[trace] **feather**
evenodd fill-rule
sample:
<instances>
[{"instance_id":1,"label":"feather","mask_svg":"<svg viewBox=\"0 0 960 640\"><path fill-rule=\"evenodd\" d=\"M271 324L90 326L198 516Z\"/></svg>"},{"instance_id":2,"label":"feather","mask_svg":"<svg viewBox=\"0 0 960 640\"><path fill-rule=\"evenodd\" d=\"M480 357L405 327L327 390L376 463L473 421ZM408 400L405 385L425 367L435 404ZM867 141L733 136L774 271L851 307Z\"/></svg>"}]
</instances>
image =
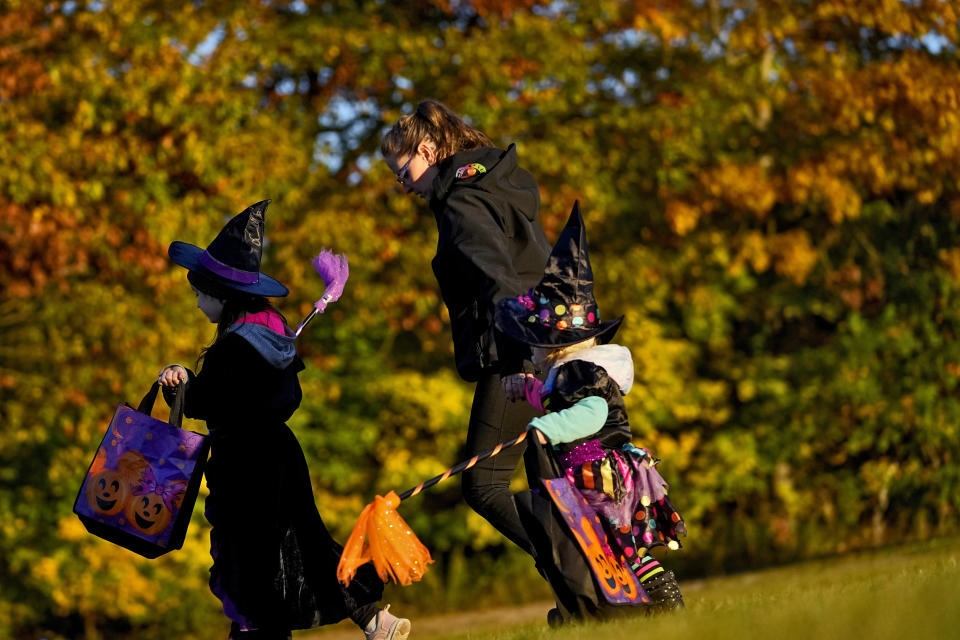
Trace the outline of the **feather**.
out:
<instances>
[{"instance_id":1,"label":"feather","mask_svg":"<svg viewBox=\"0 0 960 640\"><path fill-rule=\"evenodd\" d=\"M328 304L337 300L341 297L346 282L349 276L349 269L346 254L334 254L331 250L324 248L312 261L314 268L325 282L325 289L321 298L314 303L314 307L299 325L294 333L294 337L299 337L304 329L315 317L319 313L324 313Z\"/></svg>"},{"instance_id":2,"label":"feather","mask_svg":"<svg viewBox=\"0 0 960 640\"><path fill-rule=\"evenodd\" d=\"M323 279L326 286L323 296L314 305L318 311L323 312L327 304L338 300L341 296L346 282L349 276L349 269L346 254L334 254L330 249L323 249L313 260L313 266Z\"/></svg>"}]
</instances>

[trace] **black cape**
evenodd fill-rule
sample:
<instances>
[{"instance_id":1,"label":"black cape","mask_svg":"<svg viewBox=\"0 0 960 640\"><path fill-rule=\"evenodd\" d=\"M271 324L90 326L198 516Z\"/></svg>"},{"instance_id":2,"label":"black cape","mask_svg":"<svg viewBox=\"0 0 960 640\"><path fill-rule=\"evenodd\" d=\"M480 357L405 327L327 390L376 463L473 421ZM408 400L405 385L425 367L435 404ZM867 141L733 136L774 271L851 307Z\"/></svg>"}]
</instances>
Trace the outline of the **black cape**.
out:
<instances>
[{"instance_id":1,"label":"black cape","mask_svg":"<svg viewBox=\"0 0 960 640\"><path fill-rule=\"evenodd\" d=\"M315 505L308 469L300 444L285 423L299 405L302 397L297 375L305 367L297 355L283 370L272 366L248 341L236 334L227 334L207 351L199 374L190 373L185 400L185 416L206 421L210 433L211 453L205 472L209 495L206 500L206 515L211 524L212 553L216 553L211 573L211 589L218 585L240 614L256 628L300 629L338 622L363 605L379 601L384 587L371 564L362 566L348 589L337 582L336 571L342 548L329 534Z\"/></svg>"}]
</instances>

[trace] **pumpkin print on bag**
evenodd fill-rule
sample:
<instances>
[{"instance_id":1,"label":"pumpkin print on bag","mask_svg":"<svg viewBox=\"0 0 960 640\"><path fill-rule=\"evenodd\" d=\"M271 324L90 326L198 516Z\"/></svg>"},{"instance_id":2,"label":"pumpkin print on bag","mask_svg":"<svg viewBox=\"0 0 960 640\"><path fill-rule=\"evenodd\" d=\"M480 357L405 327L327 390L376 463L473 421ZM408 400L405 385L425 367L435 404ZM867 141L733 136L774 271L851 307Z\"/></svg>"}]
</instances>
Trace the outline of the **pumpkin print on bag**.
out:
<instances>
[{"instance_id":1,"label":"pumpkin print on bag","mask_svg":"<svg viewBox=\"0 0 960 640\"><path fill-rule=\"evenodd\" d=\"M140 480L132 490L132 497L126 508L126 515L130 526L146 535L155 535L163 532L170 524L181 503L187 484L186 479L176 479L166 484L158 482L152 468L148 466Z\"/></svg>"},{"instance_id":2,"label":"pumpkin print on bag","mask_svg":"<svg viewBox=\"0 0 960 640\"><path fill-rule=\"evenodd\" d=\"M90 471L90 476L86 488L86 497L89 505L97 513L104 516L112 516L121 512L128 504L131 494L131 488L148 464L139 451L126 451L117 461L117 469L103 469L101 458L99 466L96 461Z\"/></svg>"}]
</instances>

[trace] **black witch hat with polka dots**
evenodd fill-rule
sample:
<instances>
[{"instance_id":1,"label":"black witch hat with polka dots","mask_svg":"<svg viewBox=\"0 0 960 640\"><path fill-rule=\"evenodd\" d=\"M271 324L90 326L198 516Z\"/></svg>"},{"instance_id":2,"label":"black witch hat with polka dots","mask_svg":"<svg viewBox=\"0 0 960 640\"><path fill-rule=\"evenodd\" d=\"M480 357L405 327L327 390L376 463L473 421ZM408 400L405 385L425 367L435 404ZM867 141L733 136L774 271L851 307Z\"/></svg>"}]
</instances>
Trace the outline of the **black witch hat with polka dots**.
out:
<instances>
[{"instance_id":1,"label":"black witch hat with polka dots","mask_svg":"<svg viewBox=\"0 0 960 640\"><path fill-rule=\"evenodd\" d=\"M610 342L624 317L602 323L593 291L594 279L590 263L585 229L578 202L575 203L567 223L551 252L542 278L538 285L523 295L501 299L496 304L495 321L498 329L511 338L527 345L547 348L567 346L595 337L602 343Z\"/></svg>"}]
</instances>

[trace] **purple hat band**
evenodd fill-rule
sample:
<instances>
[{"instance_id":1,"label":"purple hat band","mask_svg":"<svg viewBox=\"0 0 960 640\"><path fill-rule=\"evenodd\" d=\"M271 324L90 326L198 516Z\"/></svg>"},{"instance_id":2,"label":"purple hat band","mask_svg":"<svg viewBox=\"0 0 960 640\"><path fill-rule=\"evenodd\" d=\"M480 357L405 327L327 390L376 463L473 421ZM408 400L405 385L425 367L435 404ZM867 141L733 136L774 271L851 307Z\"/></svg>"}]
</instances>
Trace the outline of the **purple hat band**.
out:
<instances>
[{"instance_id":1,"label":"purple hat band","mask_svg":"<svg viewBox=\"0 0 960 640\"><path fill-rule=\"evenodd\" d=\"M255 284L259 282L259 272L253 272L245 271L234 268L219 261L208 253L207 251L203 251L198 258L201 265L215 274L233 282L244 284Z\"/></svg>"}]
</instances>

